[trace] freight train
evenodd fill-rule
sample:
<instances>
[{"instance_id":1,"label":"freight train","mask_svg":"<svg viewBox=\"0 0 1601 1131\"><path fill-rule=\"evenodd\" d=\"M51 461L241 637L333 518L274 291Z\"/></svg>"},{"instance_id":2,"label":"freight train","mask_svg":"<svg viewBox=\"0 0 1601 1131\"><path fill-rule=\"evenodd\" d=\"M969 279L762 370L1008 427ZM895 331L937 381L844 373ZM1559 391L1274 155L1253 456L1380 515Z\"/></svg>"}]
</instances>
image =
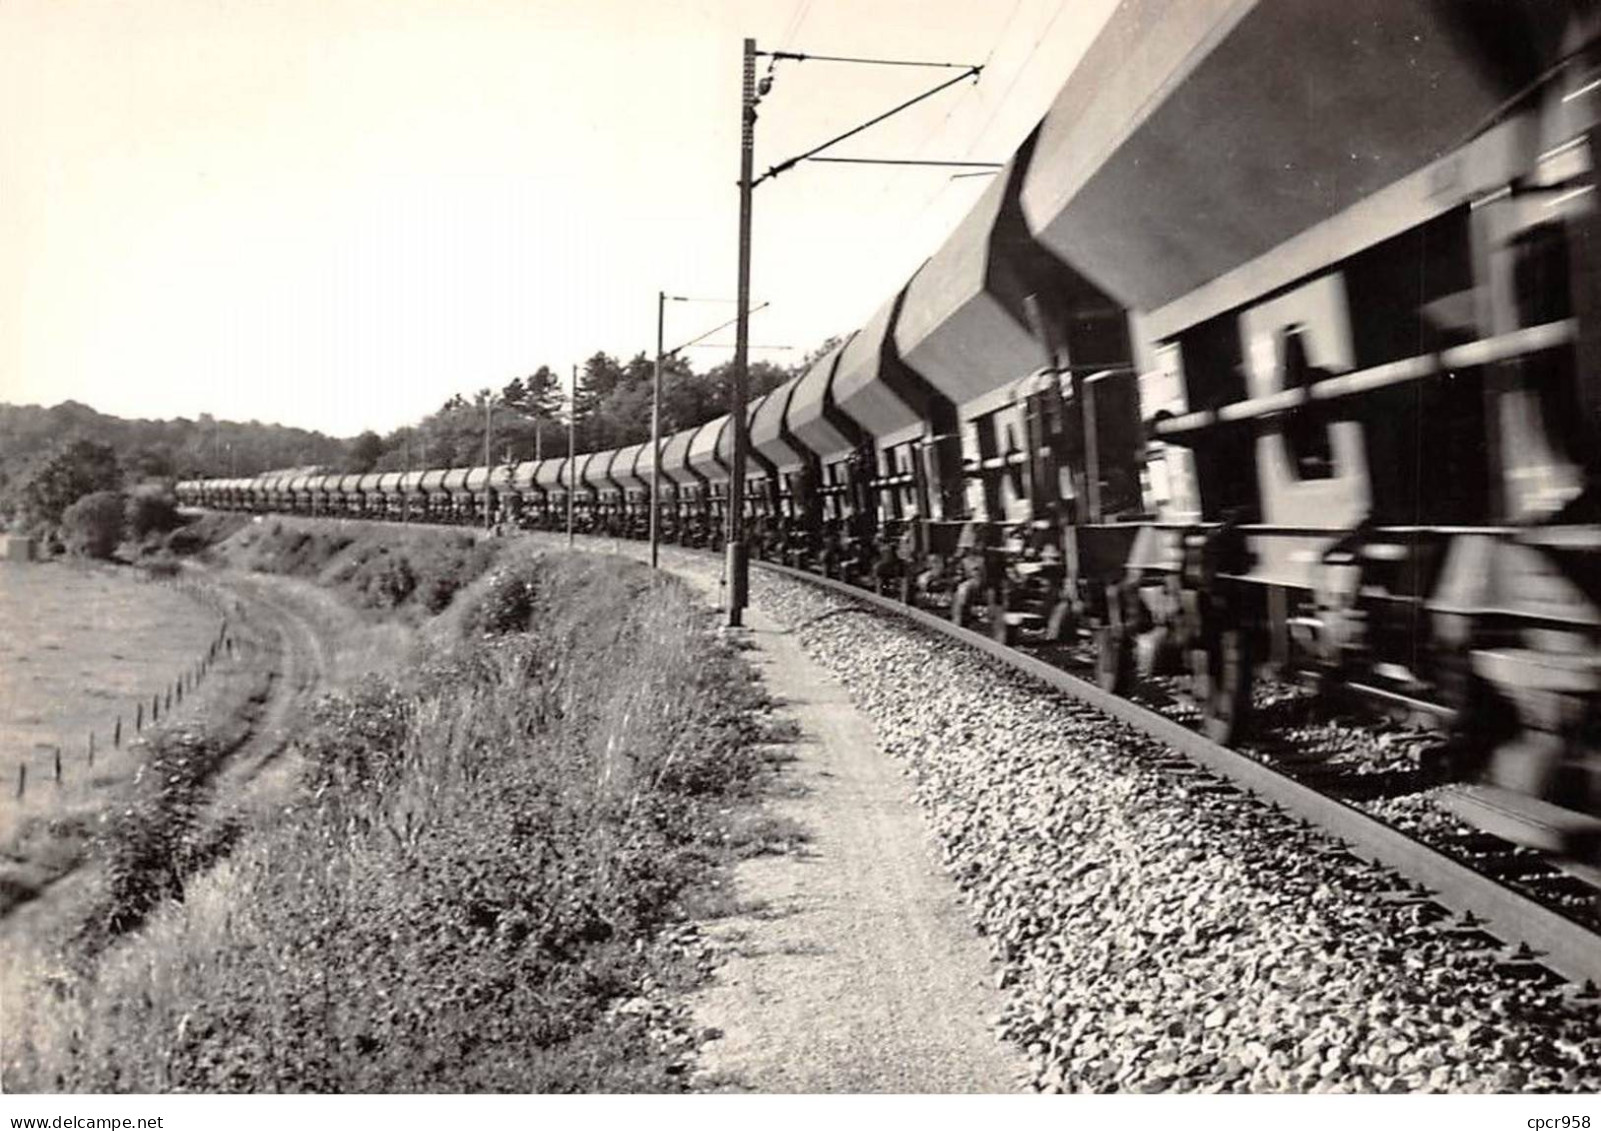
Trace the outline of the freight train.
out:
<instances>
[{"instance_id":1,"label":"freight train","mask_svg":"<svg viewBox=\"0 0 1601 1131\"><path fill-rule=\"evenodd\" d=\"M1208 734L1227 743L1251 725L1253 678L1267 664L1323 688L1434 712L1454 733L1438 771L1459 783L1447 801L1463 817L1508 836L1594 855L1601 831L1601 507L1601 227L1594 188L1601 59L1590 5L1458 0L1123 0L1043 118L945 243L857 332L799 376L750 404L747 498L729 499L732 436L726 416L650 444L514 465L343 476L306 472L181 483L182 501L206 506L429 521L497 521L564 530L571 496L579 530L639 536L648 529L655 467L664 536L686 545L719 545L730 506L743 506L751 553L897 593L1012 641L1093 642L1098 681L1116 691L1165 664L1185 673Z\"/></svg>"}]
</instances>

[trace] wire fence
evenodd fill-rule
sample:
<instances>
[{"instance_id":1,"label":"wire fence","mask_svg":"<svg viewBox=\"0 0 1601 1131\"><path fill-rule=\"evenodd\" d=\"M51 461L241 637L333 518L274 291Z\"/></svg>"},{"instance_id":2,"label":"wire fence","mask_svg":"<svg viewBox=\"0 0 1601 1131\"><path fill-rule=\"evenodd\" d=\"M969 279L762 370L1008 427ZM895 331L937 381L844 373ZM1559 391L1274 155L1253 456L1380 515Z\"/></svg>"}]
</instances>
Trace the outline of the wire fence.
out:
<instances>
[{"instance_id":1,"label":"wire fence","mask_svg":"<svg viewBox=\"0 0 1601 1131\"><path fill-rule=\"evenodd\" d=\"M12 788L0 790L0 800L21 806L44 795L59 797L76 773L91 778L98 764L104 773L108 759L127 754L143 733L170 720L181 710L186 699L192 699L218 665L232 661L243 652L247 642L235 632L235 621L246 619L244 607L210 587L185 578L163 579L169 584L219 612L220 625L203 652L181 670L164 681L146 698L142 695L110 718L107 725L88 729L81 740L64 739L53 743L34 743L33 756L16 760Z\"/></svg>"}]
</instances>

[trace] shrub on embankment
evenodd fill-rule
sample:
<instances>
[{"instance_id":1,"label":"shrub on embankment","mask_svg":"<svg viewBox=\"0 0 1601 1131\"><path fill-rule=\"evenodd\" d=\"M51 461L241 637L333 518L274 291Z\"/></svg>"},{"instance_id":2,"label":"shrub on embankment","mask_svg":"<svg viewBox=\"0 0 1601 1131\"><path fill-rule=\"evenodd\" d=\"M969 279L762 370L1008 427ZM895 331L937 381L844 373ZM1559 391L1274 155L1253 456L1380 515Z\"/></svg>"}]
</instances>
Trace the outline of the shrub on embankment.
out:
<instances>
[{"instance_id":1,"label":"shrub on embankment","mask_svg":"<svg viewBox=\"0 0 1601 1131\"><path fill-rule=\"evenodd\" d=\"M107 953L91 975L43 997L5 1037L6 1088L91 1091L240 1090L438 1091L663 1090L680 1080L639 1010L618 1005L690 974L657 938L724 854L730 800L750 792L762 769L763 705L755 680L678 583L616 559L562 555L537 559L496 577L466 639L400 683L373 682L323 703L302 746L310 767L306 798L283 826L251 837L127 942ZM517 593L519 613L492 605L494 593ZM534 622L538 633L507 631Z\"/></svg>"},{"instance_id":2,"label":"shrub on embankment","mask_svg":"<svg viewBox=\"0 0 1601 1131\"><path fill-rule=\"evenodd\" d=\"M198 554L230 537L250 523L250 516L232 512L212 512L192 517L161 537L146 540L146 550L148 554L186 557Z\"/></svg>"},{"instance_id":3,"label":"shrub on embankment","mask_svg":"<svg viewBox=\"0 0 1601 1131\"><path fill-rule=\"evenodd\" d=\"M415 608L432 615L443 610L460 590L486 570L497 554L499 544L464 531L427 527L411 529L343 523L291 522L276 519L248 525L218 546L217 555L229 565L253 571L293 576L318 581L359 607L380 610Z\"/></svg>"},{"instance_id":4,"label":"shrub on embankment","mask_svg":"<svg viewBox=\"0 0 1601 1131\"><path fill-rule=\"evenodd\" d=\"M118 937L141 926L151 911L167 900L180 897L186 880L227 853L242 829L233 819L205 820L211 778L239 738L238 734L179 725L157 732L149 740L144 762L134 780L126 803L103 818L96 844L106 867L106 888L80 933L80 942L91 955Z\"/></svg>"}]
</instances>

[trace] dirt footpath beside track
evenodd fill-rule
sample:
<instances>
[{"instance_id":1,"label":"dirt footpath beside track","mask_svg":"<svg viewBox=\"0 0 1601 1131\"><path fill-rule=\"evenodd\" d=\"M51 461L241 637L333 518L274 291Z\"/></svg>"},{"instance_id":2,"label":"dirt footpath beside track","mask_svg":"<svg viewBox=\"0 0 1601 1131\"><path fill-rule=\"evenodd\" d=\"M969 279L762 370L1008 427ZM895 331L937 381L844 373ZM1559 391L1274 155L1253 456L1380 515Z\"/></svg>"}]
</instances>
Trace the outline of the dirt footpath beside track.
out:
<instances>
[{"instance_id":1,"label":"dirt footpath beside track","mask_svg":"<svg viewBox=\"0 0 1601 1131\"><path fill-rule=\"evenodd\" d=\"M871 725L838 684L804 654L786 629L753 608L747 614L753 661L784 712L798 722L803 735L786 776L798 795L770 803L773 813L796 820L811 837L801 854L759 857L738 865L734 879L742 913L703 926L724 958L710 983L692 1002L698 1025L723 1032L701 1050L699 1080L705 1089L770 1092L996 1092L1021 1090L1026 1067L1020 1054L999 1043L986 1024L1002 1008L984 946L967 921L954 885L939 868L931 837L899 769L883 755ZM695 584L714 603L719 595L716 563L667 549L662 563ZM579 540L580 549L612 550L611 540ZM616 552L638 556L642 548L622 542Z\"/></svg>"},{"instance_id":2,"label":"dirt footpath beside track","mask_svg":"<svg viewBox=\"0 0 1601 1131\"><path fill-rule=\"evenodd\" d=\"M725 1032L702 1050L701 1067L709 1086L776 1092L990 1092L1019 1090L1024 1072L1021 1058L999 1044L984 1022L1001 1009L984 950L959 904L954 886L936 865L932 844L899 770L881 754L871 725L851 704L845 691L811 662L775 621L749 610L755 661L768 687L803 730L790 776L804 794L770 805L775 812L798 821L812 836L804 855L754 858L735 869L736 889L750 911L709 926L707 935L723 944L727 958L694 1006L698 1022Z\"/></svg>"}]
</instances>

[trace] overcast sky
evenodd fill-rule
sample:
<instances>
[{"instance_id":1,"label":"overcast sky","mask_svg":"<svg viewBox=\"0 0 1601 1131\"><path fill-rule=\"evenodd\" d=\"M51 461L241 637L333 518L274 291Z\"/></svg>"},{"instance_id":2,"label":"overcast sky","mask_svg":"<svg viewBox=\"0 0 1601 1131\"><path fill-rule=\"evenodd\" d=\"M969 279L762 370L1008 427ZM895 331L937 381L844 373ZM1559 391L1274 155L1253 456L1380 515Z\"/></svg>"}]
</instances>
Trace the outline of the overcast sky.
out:
<instances>
[{"instance_id":1,"label":"overcast sky","mask_svg":"<svg viewBox=\"0 0 1601 1131\"><path fill-rule=\"evenodd\" d=\"M499 385L544 363L565 370L600 348L624 355L655 348L655 291L729 299L735 289L740 48L746 34L767 48L988 64L981 82L956 88L841 146L840 155L1003 161L1040 117L1113 5L1103 0L0 0L0 401L53 404L69 397L122 416L251 418L341 433L389 429L434 409L451 393ZM805 164L756 191L754 298L773 304L754 319L753 343L796 348L752 355L782 361L859 324L935 249L983 189L984 178L950 180L949 171ZM757 125L758 171L848 128L947 76L935 70L782 63ZM669 306L669 347L732 315L732 304ZM728 355L695 350L698 369Z\"/></svg>"}]
</instances>

